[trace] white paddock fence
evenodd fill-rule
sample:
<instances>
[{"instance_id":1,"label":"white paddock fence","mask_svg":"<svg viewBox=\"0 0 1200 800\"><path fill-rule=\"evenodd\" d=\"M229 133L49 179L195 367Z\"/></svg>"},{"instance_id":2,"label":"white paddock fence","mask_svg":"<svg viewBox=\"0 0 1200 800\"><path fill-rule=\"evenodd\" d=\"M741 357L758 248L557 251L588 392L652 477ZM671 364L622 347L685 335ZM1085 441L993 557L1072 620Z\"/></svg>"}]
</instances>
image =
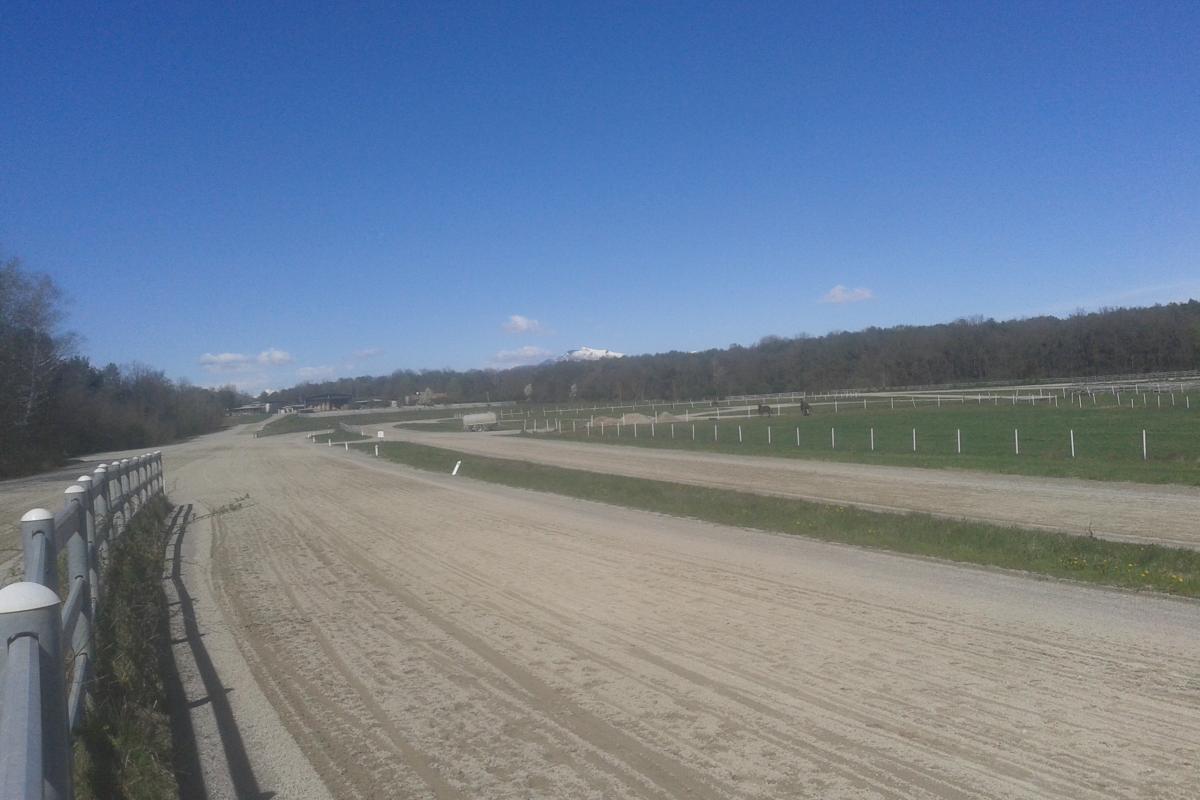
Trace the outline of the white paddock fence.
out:
<instances>
[{"instance_id":1,"label":"white paddock fence","mask_svg":"<svg viewBox=\"0 0 1200 800\"><path fill-rule=\"evenodd\" d=\"M64 506L56 513L40 508L28 511L21 519L24 580L0 589L0 798L7 800L71 800L72 736L83 718L95 653L94 621L103 606L103 577L109 544L122 535L139 509L164 490L161 452L99 465L92 474L82 476L65 490ZM60 586L59 553L66 549L65 586Z\"/></svg>"}]
</instances>

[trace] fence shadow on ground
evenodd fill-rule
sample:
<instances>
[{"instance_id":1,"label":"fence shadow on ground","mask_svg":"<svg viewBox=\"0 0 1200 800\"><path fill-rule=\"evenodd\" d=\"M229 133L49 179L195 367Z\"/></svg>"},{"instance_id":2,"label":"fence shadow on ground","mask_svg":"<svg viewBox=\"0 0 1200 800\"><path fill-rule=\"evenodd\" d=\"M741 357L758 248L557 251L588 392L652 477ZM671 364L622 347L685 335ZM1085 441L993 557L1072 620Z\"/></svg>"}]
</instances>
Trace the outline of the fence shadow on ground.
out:
<instances>
[{"instance_id":1,"label":"fence shadow on ground","mask_svg":"<svg viewBox=\"0 0 1200 800\"><path fill-rule=\"evenodd\" d=\"M242 800L269 800L275 796L274 792L261 790L257 782L228 698L231 689L224 686L207 651L196 618L194 603L182 577L182 550L189 523L195 520L191 504L177 508L166 537L170 556L170 572L168 576L175 598L171 605L176 606L184 629L184 639L171 641L172 649L180 645L187 645L204 688L204 697L189 700L177 667L177 659L168 656L166 680L169 700L176 773L178 777L181 800L204 800L207 796L190 710L210 703L220 738L229 775L238 798Z\"/></svg>"}]
</instances>

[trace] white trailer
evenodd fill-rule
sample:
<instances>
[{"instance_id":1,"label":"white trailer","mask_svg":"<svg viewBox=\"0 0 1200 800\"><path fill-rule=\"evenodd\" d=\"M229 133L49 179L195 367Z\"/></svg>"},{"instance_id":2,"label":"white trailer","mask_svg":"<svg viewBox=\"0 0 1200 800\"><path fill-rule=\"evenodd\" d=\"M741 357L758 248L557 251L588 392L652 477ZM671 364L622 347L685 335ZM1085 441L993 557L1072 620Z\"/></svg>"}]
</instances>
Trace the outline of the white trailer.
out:
<instances>
[{"instance_id":1,"label":"white trailer","mask_svg":"<svg viewBox=\"0 0 1200 800\"><path fill-rule=\"evenodd\" d=\"M466 414L462 417L463 431L473 431L494 430L498 429L498 420L497 415L493 412L488 412L484 413Z\"/></svg>"}]
</instances>

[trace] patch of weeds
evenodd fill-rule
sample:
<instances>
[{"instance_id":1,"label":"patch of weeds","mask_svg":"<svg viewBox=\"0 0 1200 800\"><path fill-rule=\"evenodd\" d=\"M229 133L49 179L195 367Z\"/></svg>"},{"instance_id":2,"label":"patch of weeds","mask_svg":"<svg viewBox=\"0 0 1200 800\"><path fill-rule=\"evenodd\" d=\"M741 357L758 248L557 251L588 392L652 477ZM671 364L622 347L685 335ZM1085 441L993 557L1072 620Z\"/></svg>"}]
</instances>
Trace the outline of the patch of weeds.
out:
<instances>
[{"instance_id":1,"label":"patch of weeds","mask_svg":"<svg viewBox=\"0 0 1200 800\"><path fill-rule=\"evenodd\" d=\"M141 509L120 539L112 543L104 586L103 602L96 620L96 661L93 676L91 705L77 734L75 750L75 795L80 800L160 800L179 796L173 769L170 722L162 670L169 646L168 609L161 582L164 527L171 505L160 495Z\"/></svg>"}]
</instances>

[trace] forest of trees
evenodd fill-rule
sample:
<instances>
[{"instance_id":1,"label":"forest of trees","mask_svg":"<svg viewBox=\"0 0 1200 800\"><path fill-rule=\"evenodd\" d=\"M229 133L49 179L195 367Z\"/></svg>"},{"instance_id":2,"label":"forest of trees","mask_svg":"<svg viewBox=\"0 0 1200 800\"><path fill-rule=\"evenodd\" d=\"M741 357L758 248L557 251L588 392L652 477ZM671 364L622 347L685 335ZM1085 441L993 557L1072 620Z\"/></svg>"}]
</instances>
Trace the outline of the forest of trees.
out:
<instances>
[{"instance_id":1,"label":"forest of trees","mask_svg":"<svg viewBox=\"0 0 1200 800\"><path fill-rule=\"evenodd\" d=\"M534 402L592 401L714 398L727 395L854 388L890 388L964 382L1018 381L1200 369L1200 302L1191 302L1075 314L1066 318L1042 317L1000 322L978 318L927 326L903 326L790 338L768 337L748 348L738 345L696 353L673 352L588 362L554 362L505 370L399 370L387 376L350 378L302 385L261 398L289 402L329 392L397 400L428 387L447 394L450 402L485 400L523 400L526 385L531 385Z\"/></svg>"},{"instance_id":2,"label":"forest of trees","mask_svg":"<svg viewBox=\"0 0 1200 800\"><path fill-rule=\"evenodd\" d=\"M303 384L259 398L283 403L332 392L397 401L428 388L447 395L450 402L520 400L543 402L718 398L726 395L851 388L870 389L966 382L1017 381L1200 369L1200 302L1191 302L1000 322L976 318L929 326L906 326L791 338L767 337L755 344L693 353L673 352L588 362L558 361L504 370L398 370L388 375ZM62 295L51 279L25 270L17 259L0 260L0 477L29 473L59 464L72 455L115 449L145 448L220 428L226 410L246 399L232 388L212 390L170 380L161 372L141 365L96 367L75 352L75 337L62 331Z\"/></svg>"},{"instance_id":3,"label":"forest of trees","mask_svg":"<svg viewBox=\"0 0 1200 800\"><path fill-rule=\"evenodd\" d=\"M60 464L73 455L117 449L146 448L216 429L223 423L225 410L242 399L234 389L214 391L168 380L163 373L141 365L96 367L75 353L75 336L62 332L62 295L51 278L26 271L18 259L0 260L0 477L28 474Z\"/></svg>"}]
</instances>

